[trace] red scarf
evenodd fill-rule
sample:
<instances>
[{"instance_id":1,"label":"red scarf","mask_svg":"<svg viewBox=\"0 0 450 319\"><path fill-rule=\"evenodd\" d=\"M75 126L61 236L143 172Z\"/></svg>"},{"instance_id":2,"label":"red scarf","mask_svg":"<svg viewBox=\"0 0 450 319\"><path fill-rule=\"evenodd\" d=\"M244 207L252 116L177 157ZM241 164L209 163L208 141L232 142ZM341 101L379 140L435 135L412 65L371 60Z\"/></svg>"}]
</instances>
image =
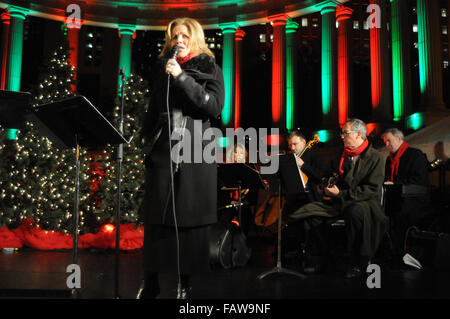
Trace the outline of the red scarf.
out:
<instances>
[{"instance_id":1,"label":"red scarf","mask_svg":"<svg viewBox=\"0 0 450 319\"><path fill-rule=\"evenodd\" d=\"M368 141L367 137L364 141L357 149L353 150L350 149L346 147L344 147L344 151L341 156L339 168L340 173L342 176L344 172L343 169L343 163L346 157L349 156L356 156L360 155L363 151L365 151L369 144Z\"/></svg>"},{"instance_id":2,"label":"red scarf","mask_svg":"<svg viewBox=\"0 0 450 319\"><path fill-rule=\"evenodd\" d=\"M404 153L409 147L408 143L404 141L400 146L395 155L394 157L393 154L389 153L390 161L390 173L389 181L393 182L394 176L398 174L398 170L400 159Z\"/></svg>"},{"instance_id":3,"label":"red scarf","mask_svg":"<svg viewBox=\"0 0 450 319\"><path fill-rule=\"evenodd\" d=\"M176 61L181 65L188 61L194 57L195 57L194 53L189 53L187 56L183 57L176 57Z\"/></svg>"}]
</instances>

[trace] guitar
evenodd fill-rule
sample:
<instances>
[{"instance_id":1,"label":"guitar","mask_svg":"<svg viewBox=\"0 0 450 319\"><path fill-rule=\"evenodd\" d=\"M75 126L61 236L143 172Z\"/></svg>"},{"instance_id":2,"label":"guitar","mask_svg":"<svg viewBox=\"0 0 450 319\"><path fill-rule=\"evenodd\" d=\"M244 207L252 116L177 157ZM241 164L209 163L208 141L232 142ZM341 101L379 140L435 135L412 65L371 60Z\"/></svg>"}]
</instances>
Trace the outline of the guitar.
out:
<instances>
[{"instance_id":1,"label":"guitar","mask_svg":"<svg viewBox=\"0 0 450 319\"><path fill-rule=\"evenodd\" d=\"M323 189L327 187L330 187L336 185L339 180L339 174L335 172L332 175L327 178L328 177L323 177L320 184L318 186L322 191L323 193ZM322 199L326 201L329 201L333 199L329 196L323 195Z\"/></svg>"}]
</instances>

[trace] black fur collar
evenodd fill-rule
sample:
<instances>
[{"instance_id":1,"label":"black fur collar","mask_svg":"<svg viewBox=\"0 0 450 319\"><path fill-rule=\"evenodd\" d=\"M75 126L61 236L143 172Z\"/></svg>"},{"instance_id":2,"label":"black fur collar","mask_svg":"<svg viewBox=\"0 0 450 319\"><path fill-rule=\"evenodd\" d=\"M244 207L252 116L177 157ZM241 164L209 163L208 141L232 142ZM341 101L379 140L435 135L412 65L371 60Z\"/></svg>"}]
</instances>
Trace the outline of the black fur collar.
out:
<instances>
[{"instance_id":1,"label":"black fur collar","mask_svg":"<svg viewBox=\"0 0 450 319\"><path fill-rule=\"evenodd\" d=\"M214 59L210 56L204 53L201 54L189 60L183 64L181 66L183 70L194 70L198 71L202 73L212 74L214 71L215 67L215 63Z\"/></svg>"}]
</instances>

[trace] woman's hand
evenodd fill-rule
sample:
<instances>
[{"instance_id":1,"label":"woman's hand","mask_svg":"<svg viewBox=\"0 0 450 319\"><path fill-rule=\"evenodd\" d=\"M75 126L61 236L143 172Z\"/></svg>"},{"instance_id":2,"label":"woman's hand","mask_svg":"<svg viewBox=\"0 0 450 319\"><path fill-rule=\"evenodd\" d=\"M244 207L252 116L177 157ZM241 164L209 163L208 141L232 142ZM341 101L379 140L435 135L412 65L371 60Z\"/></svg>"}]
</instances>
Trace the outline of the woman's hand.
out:
<instances>
[{"instance_id":1,"label":"woman's hand","mask_svg":"<svg viewBox=\"0 0 450 319\"><path fill-rule=\"evenodd\" d=\"M175 59L171 58L173 59L169 59L166 65L166 72L167 74L171 74L174 78L177 78L182 72L182 70L180 66Z\"/></svg>"}]
</instances>

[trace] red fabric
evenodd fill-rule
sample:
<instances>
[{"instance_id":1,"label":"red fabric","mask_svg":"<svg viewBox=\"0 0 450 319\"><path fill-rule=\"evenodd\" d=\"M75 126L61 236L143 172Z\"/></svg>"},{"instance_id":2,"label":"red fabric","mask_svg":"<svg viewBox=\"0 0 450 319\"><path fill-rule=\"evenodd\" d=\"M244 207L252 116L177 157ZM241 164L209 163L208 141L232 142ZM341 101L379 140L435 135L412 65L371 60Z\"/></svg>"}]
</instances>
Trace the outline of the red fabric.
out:
<instances>
[{"instance_id":1,"label":"red fabric","mask_svg":"<svg viewBox=\"0 0 450 319\"><path fill-rule=\"evenodd\" d=\"M5 226L1 227L0 228L0 249L7 248L20 248L23 246L21 240L11 231Z\"/></svg>"},{"instance_id":2,"label":"red fabric","mask_svg":"<svg viewBox=\"0 0 450 319\"><path fill-rule=\"evenodd\" d=\"M357 149L353 150L350 149L346 147L344 147L344 151L341 156L339 168L340 173L342 176L344 172L343 169L343 163L346 157L349 156L357 156L361 154L368 146L369 145L367 137L364 141Z\"/></svg>"},{"instance_id":3,"label":"red fabric","mask_svg":"<svg viewBox=\"0 0 450 319\"><path fill-rule=\"evenodd\" d=\"M393 182L394 176L398 174L398 170L400 159L404 153L409 147L409 145L407 142L403 142L394 156L390 153L389 155L390 159L390 170L391 174L389 178L389 181Z\"/></svg>"},{"instance_id":4,"label":"red fabric","mask_svg":"<svg viewBox=\"0 0 450 319\"><path fill-rule=\"evenodd\" d=\"M194 57L195 57L195 54L193 53L189 53L187 56L183 57L176 57L176 61L181 65L188 61Z\"/></svg>"},{"instance_id":5,"label":"red fabric","mask_svg":"<svg viewBox=\"0 0 450 319\"><path fill-rule=\"evenodd\" d=\"M64 234L58 231L50 231L44 230L37 226L33 226L33 221L31 218L23 221L20 226L14 229L10 230L5 226L0 229L0 248L19 248L26 246L31 248L43 250L64 249L72 249L73 245L73 236L68 234ZM140 226L135 230L135 224L120 225L120 240L119 245L121 250L131 250L143 248L144 227ZM115 248L115 231L108 232L104 231L100 231L95 234L90 233L79 236L78 245L79 248Z\"/></svg>"}]
</instances>

